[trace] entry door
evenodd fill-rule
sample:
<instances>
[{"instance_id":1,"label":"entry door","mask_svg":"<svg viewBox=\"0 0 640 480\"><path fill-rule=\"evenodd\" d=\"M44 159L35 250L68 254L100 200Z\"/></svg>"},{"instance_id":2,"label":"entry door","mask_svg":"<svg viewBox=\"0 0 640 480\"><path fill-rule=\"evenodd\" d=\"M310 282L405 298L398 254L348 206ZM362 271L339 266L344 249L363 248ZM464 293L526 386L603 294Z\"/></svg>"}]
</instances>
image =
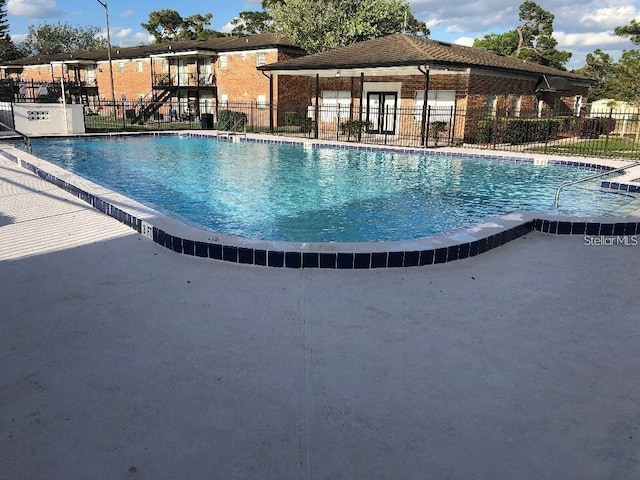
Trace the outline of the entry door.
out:
<instances>
[{"instance_id":1,"label":"entry door","mask_svg":"<svg viewBox=\"0 0 640 480\"><path fill-rule=\"evenodd\" d=\"M181 57L178 61L178 84L182 86L187 86L189 83L189 77L187 67L187 59Z\"/></svg>"},{"instance_id":2,"label":"entry door","mask_svg":"<svg viewBox=\"0 0 640 480\"><path fill-rule=\"evenodd\" d=\"M372 124L372 128L367 132L377 134L395 134L396 122L396 115L397 93L393 92L369 92L367 95L367 120Z\"/></svg>"}]
</instances>

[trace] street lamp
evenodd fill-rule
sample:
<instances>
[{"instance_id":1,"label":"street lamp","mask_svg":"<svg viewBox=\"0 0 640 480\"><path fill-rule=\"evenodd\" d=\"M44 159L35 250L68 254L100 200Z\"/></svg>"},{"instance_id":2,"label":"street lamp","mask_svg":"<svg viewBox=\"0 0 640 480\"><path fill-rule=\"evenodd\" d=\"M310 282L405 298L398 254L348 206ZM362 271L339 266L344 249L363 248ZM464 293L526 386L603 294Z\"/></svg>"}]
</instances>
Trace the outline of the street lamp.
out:
<instances>
[{"instance_id":1,"label":"street lamp","mask_svg":"<svg viewBox=\"0 0 640 480\"><path fill-rule=\"evenodd\" d=\"M105 10L106 26L107 44L109 67L112 104L114 108L114 116L115 114L115 95L114 84L113 71L111 51L110 32L108 10L107 1L97 0L104 8Z\"/></svg>"}]
</instances>

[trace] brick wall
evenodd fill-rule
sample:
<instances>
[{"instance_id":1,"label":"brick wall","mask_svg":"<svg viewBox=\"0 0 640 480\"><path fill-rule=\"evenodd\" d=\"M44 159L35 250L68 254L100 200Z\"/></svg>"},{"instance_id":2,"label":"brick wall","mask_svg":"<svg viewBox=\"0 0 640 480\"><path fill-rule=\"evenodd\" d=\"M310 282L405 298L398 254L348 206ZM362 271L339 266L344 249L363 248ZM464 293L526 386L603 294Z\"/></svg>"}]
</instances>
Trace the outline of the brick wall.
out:
<instances>
[{"instance_id":1,"label":"brick wall","mask_svg":"<svg viewBox=\"0 0 640 480\"><path fill-rule=\"evenodd\" d=\"M229 102L256 102L258 95L263 95L269 98L269 79L257 70L257 59L259 51L247 51L245 52L233 52L223 53L219 56L215 66L215 71L218 89L218 99L225 93L228 97ZM274 50L263 50L262 52L265 56L265 63L273 63L278 61L278 52ZM226 55L227 67L223 69L219 58ZM274 101L277 101L277 89L274 93Z\"/></svg>"},{"instance_id":2,"label":"brick wall","mask_svg":"<svg viewBox=\"0 0 640 480\"><path fill-rule=\"evenodd\" d=\"M138 100L140 93L144 96L149 94L151 90L151 61L148 57L139 59L126 59L122 60L116 59L112 61L113 74L114 84L115 100L120 101L124 99L134 101ZM99 94L101 99L111 100L111 91L109 61L101 61L96 68L95 73Z\"/></svg>"}]
</instances>

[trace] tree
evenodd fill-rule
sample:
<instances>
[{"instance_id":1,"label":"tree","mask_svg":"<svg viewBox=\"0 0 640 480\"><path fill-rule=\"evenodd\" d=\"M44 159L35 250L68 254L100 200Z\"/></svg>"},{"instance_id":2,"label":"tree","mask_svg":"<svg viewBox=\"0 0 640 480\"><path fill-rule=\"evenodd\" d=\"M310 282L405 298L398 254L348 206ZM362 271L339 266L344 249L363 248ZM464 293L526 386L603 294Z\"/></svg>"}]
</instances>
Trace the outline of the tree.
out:
<instances>
[{"instance_id":1,"label":"tree","mask_svg":"<svg viewBox=\"0 0 640 480\"><path fill-rule=\"evenodd\" d=\"M590 89L589 98L593 101L601 99L614 98L618 96L616 89L617 64L610 55L598 49L593 52L586 55L586 65L574 72L595 80Z\"/></svg>"},{"instance_id":2,"label":"tree","mask_svg":"<svg viewBox=\"0 0 640 480\"><path fill-rule=\"evenodd\" d=\"M522 23L514 29L501 34L490 34L474 41L474 47L484 48L494 52L519 58L559 69L564 69L567 62L571 56L570 52L556 50L557 42L553 37L553 27L554 15L542 8L532 1L525 1L519 8L519 19Z\"/></svg>"},{"instance_id":3,"label":"tree","mask_svg":"<svg viewBox=\"0 0 640 480\"><path fill-rule=\"evenodd\" d=\"M239 36L258 34L272 31L273 27L273 23L269 14L264 11L244 11L239 13L238 17L232 20L231 23L234 27L231 32L232 35Z\"/></svg>"},{"instance_id":4,"label":"tree","mask_svg":"<svg viewBox=\"0 0 640 480\"><path fill-rule=\"evenodd\" d=\"M267 2L267 13L273 22L273 30L310 52L313 53L395 33L403 32L427 36L429 31L425 23L417 20L411 12L409 4L404 0L279 0Z\"/></svg>"},{"instance_id":5,"label":"tree","mask_svg":"<svg viewBox=\"0 0 640 480\"><path fill-rule=\"evenodd\" d=\"M0 0L0 62L3 63L20 57L20 53L16 46L9 35L8 31L9 27L6 17L7 16L6 9L6 0Z\"/></svg>"},{"instance_id":6,"label":"tree","mask_svg":"<svg viewBox=\"0 0 640 480\"><path fill-rule=\"evenodd\" d=\"M225 34L207 28L212 18L212 14L208 13L204 15L198 14L183 18L177 11L169 9L165 9L157 11L152 11L149 15L149 19L148 23L142 23L141 26L154 36L157 43L162 43L189 40L203 40L215 37L225 36Z\"/></svg>"},{"instance_id":7,"label":"tree","mask_svg":"<svg viewBox=\"0 0 640 480\"><path fill-rule=\"evenodd\" d=\"M628 102L636 106L640 106L640 50L635 49L624 51L618 64L617 74L615 80L615 85L618 91L618 99Z\"/></svg>"},{"instance_id":8,"label":"tree","mask_svg":"<svg viewBox=\"0 0 640 480\"><path fill-rule=\"evenodd\" d=\"M489 34L480 39L475 39L473 45L474 47L481 48L506 56L514 56L517 49L519 35L515 29L501 34Z\"/></svg>"},{"instance_id":9,"label":"tree","mask_svg":"<svg viewBox=\"0 0 640 480\"><path fill-rule=\"evenodd\" d=\"M45 23L38 26L30 25L25 40L20 46L29 55L36 55L40 54L47 55L63 53L71 53L96 50L107 48L107 39L100 36L101 28L94 26L73 26L67 23L58 22L57 24L49 24Z\"/></svg>"},{"instance_id":10,"label":"tree","mask_svg":"<svg viewBox=\"0 0 640 480\"><path fill-rule=\"evenodd\" d=\"M615 31L616 35L621 36L629 37L633 44L640 44L640 22L638 22L634 19L632 19L629 25L616 27L614 31Z\"/></svg>"}]
</instances>

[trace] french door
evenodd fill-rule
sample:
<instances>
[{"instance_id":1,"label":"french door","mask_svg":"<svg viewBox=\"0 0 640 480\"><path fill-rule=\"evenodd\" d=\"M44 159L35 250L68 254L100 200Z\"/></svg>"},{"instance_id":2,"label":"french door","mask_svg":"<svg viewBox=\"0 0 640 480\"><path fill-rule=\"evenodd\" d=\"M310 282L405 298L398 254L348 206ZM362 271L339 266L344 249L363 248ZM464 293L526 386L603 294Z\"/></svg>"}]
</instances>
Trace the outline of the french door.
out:
<instances>
[{"instance_id":1,"label":"french door","mask_svg":"<svg viewBox=\"0 0 640 480\"><path fill-rule=\"evenodd\" d=\"M367 95L367 120L371 124L368 133L379 134L395 134L396 128L397 92L369 92Z\"/></svg>"}]
</instances>

